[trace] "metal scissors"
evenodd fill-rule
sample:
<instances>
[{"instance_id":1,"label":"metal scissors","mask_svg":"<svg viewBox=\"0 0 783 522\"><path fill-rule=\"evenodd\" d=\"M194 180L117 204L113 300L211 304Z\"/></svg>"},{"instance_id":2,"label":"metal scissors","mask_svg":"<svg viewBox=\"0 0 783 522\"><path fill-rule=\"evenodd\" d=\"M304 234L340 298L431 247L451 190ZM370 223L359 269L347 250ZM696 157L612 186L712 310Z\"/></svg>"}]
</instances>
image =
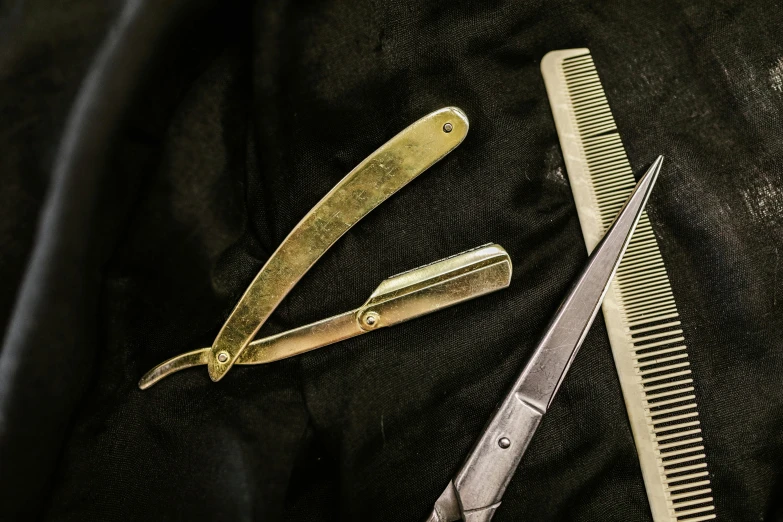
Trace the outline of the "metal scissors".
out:
<instances>
[{"instance_id":1,"label":"metal scissors","mask_svg":"<svg viewBox=\"0 0 783 522\"><path fill-rule=\"evenodd\" d=\"M463 520L470 522L490 521L501 502L502 496L536 430L559 388L595 317L610 283L624 254L660 171L663 157L659 156L640 180L604 237L590 256L587 264L555 314L533 354L509 392L505 397L460 470L437 500L427 522L449 522Z\"/></svg>"}]
</instances>

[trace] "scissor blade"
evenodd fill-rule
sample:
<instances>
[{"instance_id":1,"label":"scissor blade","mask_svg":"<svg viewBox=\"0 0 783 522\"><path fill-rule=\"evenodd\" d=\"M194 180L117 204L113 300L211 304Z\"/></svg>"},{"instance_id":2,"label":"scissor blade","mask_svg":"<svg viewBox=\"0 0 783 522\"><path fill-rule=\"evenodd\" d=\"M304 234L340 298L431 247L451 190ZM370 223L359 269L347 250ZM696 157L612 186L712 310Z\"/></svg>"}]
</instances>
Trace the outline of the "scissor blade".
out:
<instances>
[{"instance_id":1,"label":"scissor blade","mask_svg":"<svg viewBox=\"0 0 783 522\"><path fill-rule=\"evenodd\" d=\"M604 237L595 249L582 273L559 308L519 380L520 385L516 393L545 413L548 408L597 314L604 296L626 250L661 168L663 157L659 156L638 183L636 188Z\"/></svg>"},{"instance_id":2,"label":"scissor blade","mask_svg":"<svg viewBox=\"0 0 783 522\"><path fill-rule=\"evenodd\" d=\"M429 521L452 522L461 518L468 521L489 521L500 504L504 492L544 414L547 410L591 325L631 238L660 170L663 157L658 157L639 182L607 233L591 255L585 268L561 305L523 371L499 407L463 466L453 481L437 501Z\"/></svg>"}]
</instances>

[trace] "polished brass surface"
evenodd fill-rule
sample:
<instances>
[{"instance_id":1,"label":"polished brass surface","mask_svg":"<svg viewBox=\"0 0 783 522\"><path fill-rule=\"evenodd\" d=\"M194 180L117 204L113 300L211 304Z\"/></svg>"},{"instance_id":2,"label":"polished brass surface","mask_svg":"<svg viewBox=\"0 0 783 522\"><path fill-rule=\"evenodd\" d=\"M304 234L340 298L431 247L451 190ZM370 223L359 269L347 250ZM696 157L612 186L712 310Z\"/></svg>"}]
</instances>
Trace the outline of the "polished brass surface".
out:
<instances>
[{"instance_id":1,"label":"polished brass surface","mask_svg":"<svg viewBox=\"0 0 783 522\"><path fill-rule=\"evenodd\" d=\"M468 119L460 109L450 107L433 112L409 126L369 156L336 185L298 224L272 255L252 282L222 328L209 351L207 358L209 376L215 381L221 379L237 360L269 316L298 281L335 241L369 212L460 144L468 132ZM451 124L449 132L443 127Z\"/></svg>"},{"instance_id":2,"label":"polished brass surface","mask_svg":"<svg viewBox=\"0 0 783 522\"><path fill-rule=\"evenodd\" d=\"M394 325L507 287L510 283L512 264L507 252L499 245L486 245L398 275L383 281L364 304L357 309L282 333L252 342L240 356L236 364L264 364L293 356L328 345L380 328ZM143 389L148 388L167 375L186 368L208 364L210 348L203 348L174 357L157 366L144 375L138 386Z\"/></svg>"}]
</instances>

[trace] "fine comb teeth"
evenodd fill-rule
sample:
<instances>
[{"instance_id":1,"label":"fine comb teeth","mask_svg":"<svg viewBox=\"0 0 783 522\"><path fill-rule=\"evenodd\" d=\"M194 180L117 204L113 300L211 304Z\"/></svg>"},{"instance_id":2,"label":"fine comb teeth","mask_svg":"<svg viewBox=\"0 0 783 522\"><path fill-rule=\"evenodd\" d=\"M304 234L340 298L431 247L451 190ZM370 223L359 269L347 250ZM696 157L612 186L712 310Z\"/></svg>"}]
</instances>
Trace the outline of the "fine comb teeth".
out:
<instances>
[{"instance_id":1,"label":"fine comb teeth","mask_svg":"<svg viewBox=\"0 0 783 522\"><path fill-rule=\"evenodd\" d=\"M716 518L691 369L678 311L665 266L647 214L644 213L603 303L602 308L640 463L653 518L657 522L697 522ZM541 67L582 229L589 252L596 246L635 185L635 179L593 61L588 48L549 52L542 61Z\"/></svg>"}]
</instances>

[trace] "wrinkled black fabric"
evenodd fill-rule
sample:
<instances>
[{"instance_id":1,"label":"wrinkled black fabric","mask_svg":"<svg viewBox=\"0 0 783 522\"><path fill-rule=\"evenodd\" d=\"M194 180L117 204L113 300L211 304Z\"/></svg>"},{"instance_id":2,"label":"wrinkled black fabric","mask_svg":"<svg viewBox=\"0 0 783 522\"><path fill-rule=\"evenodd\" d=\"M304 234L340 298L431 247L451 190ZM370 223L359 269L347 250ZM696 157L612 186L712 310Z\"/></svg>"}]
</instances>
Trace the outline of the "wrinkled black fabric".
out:
<instances>
[{"instance_id":1,"label":"wrinkled black fabric","mask_svg":"<svg viewBox=\"0 0 783 522\"><path fill-rule=\"evenodd\" d=\"M383 2L35 1L11 1L0 7L0 170L0 321L5 335L0 355L0 520L421 520L454 474L587 257L539 69L540 58L549 50L586 46L593 54L632 164L639 171L662 153L667 161L649 206L687 337L719 520L783 520L783 159L783 6L778 2ZM143 392L135 386L142 373L170 356L209 344L254 274L299 219L352 167L409 123L446 104L461 107L470 119L470 133L459 148L364 219L329 251L273 314L261 333L277 332L359 306L383 278L488 242L503 244L515 262L512 286L501 293L276 364L237 368L215 385L204 368L182 372ZM603 322L598 319L509 487L494 520L651 520L647 500Z\"/></svg>"}]
</instances>

